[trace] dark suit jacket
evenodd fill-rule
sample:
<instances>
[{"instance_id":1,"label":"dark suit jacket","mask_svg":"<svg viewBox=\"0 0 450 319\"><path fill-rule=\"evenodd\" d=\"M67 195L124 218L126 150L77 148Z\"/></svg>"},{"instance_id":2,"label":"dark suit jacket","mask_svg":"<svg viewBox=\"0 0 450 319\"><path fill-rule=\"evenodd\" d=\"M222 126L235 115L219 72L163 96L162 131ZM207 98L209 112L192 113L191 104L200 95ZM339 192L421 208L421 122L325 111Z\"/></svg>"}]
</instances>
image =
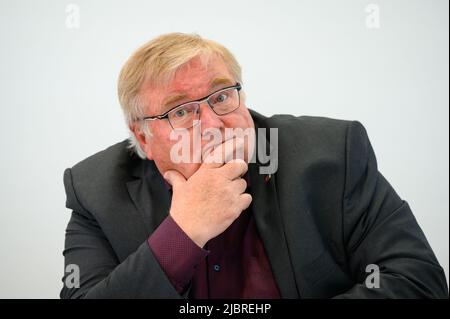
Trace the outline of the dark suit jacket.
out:
<instances>
[{"instance_id":1,"label":"dark suit jacket","mask_svg":"<svg viewBox=\"0 0 450 319\"><path fill-rule=\"evenodd\" d=\"M258 163L248 165L252 188L254 217L276 280L283 298L424 298L449 297L445 275L406 202L402 200L378 170L375 156L364 128L360 123L323 118L280 115L268 118L251 111L256 127L278 128L279 139L278 170L267 183L258 170ZM123 141L82 161L64 173L64 181L67 197L66 207L73 211L67 228L64 253L66 265L77 264L80 270L80 288L62 288L61 298L182 298L173 287L153 255L146 241L167 215L170 207L170 196L160 174L152 161L139 159L127 149L127 142ZM370 264L378 264L380 271L380 288L367 288L365 284L366 268Z\"/></svg>"}]
</instances>

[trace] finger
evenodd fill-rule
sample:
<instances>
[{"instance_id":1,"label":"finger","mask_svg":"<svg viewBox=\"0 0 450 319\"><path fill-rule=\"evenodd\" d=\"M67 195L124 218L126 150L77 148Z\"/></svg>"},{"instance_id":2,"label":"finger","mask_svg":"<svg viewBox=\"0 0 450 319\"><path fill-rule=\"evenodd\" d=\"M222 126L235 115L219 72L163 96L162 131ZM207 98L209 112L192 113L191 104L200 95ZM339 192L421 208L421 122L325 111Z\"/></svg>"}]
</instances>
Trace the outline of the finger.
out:
<instances>
[{"instance_id":1,"label":"finger","mask_svg":"<svg viewBox=\"0 0 450 319\"><path fill-rule=\"evenodd\" d=\"M182 184L186 182L186 180L184 176L182 174L175 170L169 170L164 173L164 179L174 188L175 188Z\"/></svg>"},{"instance_id":2,"label":"finger","mask_svg":"<svg viewBox=\"0 0 450 319\"><path fill-rule=\"evenodd\" d=\"M245 161L240 159L236 159L231 161L224 165L220 168L221 172L228 178L231 180L233 180L244 175L248 170L248 166L246 162Z\"/></svg>"},{"instance_id":3,"label":"finger","mask_svg":"<svg viewBox=\"0 0 450 319\"><path fill-rule=\"evenodd\" d=\"M228 162L232 160L237 158L244 159L244 155L243 155L245 147L244 146L245 142L243 138L234 137L218 145L212 149L206 150L202 155L204 163L212 164L216 164L215 167L219 167Z\"/></svg>"},{"instance_id":4,"label":"finger","mask_svg":"<svg viewBox=\"0 0 450 319\"><path fill-rule=\"evenodd\" d=\"M235 137L235 138L228 140L225 144L224 142L223 159L226 164L227 163L233 160L239 159L244 160L244 139L239 137Z\"/></svg>"},{"instance_id":5,"label":"finger","mask_svg":"<svg viewBox=\"0 0 450 319\"><path fill-rule=\"evenodd\" d=\"M243 211L249 207L252 201L252 197L251 195L247 193L240 194L238 204L240 209Z\"/></svg>"},{"instance_id":6,"label":"finger","mask_svg":"<svg viewBox=\"0 0 450 319\"><path fill-rule=\"evenodd\" d=\"M233 180L232 182L232 186L234 190L235 190L240 194L244 193L247 188L247 183L244 179L240 178Z\"/></svg>"},{"instance_id":7,"label":"finger","mask_svg":"<svg viewBox=\"0 0 450 319\"><path fill-rule=\"evenodd\" d=\"M222 148L221 144L215 148L211 149L207 151L202 154L202 164L201 166L209 168L218 168L224 165L225 162L223 161L221 153L222 152Z\"/></svg>"}]
</instances>

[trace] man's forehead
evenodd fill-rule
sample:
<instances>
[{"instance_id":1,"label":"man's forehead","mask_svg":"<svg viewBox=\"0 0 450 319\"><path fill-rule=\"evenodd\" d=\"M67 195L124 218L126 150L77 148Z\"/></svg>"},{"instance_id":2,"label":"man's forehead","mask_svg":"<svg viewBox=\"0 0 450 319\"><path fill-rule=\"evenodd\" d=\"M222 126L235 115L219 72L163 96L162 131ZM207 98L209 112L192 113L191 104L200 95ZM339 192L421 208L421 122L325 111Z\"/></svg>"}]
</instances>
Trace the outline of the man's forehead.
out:
<instances>
[{"instance_id":1,"label":"man's forehead","mask_svg":"<svg viewBox=\"0 0 450 319\"><path fill-rule=\"evenodd\" d=\"M210 81L206 83L199 81L199 83L192 82L185 85L173 86L169 85L166 93L166 97L181 95L188 95L197 89L199 90L204 89L210 89L215 88L219 86L233 85L234 84L233 80L226 76L216 76L218 77L213 77Z\"/></svg>"},{"instance_id":2,"label":"man's forehead","mask_svg":"<svg viewBox=\"0 0 450 319\"><path fill-rule=\"evenodd\" d=\"M183 100L184 99L188 98L190 93L192 93L185 90L177 88L177 89L167 92L165 96L162 103L163 107L169 104L172 104ZM220 77L215 77L211 80L207 86L208 90L210 90L221 87L222 86L230 86L234 84L236 84L231 79L227 77L219 76Z\"/></svg>"}]
</instances>

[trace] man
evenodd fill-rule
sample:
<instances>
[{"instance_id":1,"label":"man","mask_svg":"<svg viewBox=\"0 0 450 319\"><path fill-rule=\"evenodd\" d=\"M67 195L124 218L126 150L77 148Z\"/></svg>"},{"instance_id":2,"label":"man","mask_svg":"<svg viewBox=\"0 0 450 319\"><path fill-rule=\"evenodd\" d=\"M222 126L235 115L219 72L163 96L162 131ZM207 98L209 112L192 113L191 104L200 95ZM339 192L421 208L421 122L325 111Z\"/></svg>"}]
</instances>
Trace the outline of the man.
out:
<instances>
[{"instance_id":1,"label":"man","mask_svg":"<svg viewBox=\"0 0 450 319\"><path fill-rule=\"evenodd\" d=\"M135 52L123 67L119 78L118 93L131 134L129 140L116 144L66 170L64 176L68 207L73 213L67 228L64 256L67 269L78 269L78 272L66 272L61 298L426 298L447 298L447 288L445 275L406 202L401 200L377 169L376 159L364 129L360 123L312 117L275 116L268 118L247 109L243 92L240 67L230 52L223 46L195 35L167 34L150 41ZM276 170L267 172L258 150L264 146L275 151ZM256 142L251 135L226 137L227 128L255 132ZM204 137L211 132L223 134L211 144ZM185 160L179 159L180 139L188 136L181 148ZM79 285L70 284L75 273L79 274ZM201 138L196 143L196 131Z\"/></svg>"}]
</instances>

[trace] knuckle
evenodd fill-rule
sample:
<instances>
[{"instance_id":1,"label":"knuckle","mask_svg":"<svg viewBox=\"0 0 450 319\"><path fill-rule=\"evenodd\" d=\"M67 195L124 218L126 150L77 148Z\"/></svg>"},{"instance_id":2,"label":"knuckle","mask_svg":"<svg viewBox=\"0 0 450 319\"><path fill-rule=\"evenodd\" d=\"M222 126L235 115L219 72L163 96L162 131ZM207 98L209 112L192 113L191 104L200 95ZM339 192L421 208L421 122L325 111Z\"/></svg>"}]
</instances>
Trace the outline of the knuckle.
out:
<instances>
[{"instance_id":1,"label":"knuckle","mask_svg":"<svg viewBox=\"0 0 450 319\"><path fill-rule=\"evenodd\" d=\"M243 179L240 180L241 188L241 189L245 190L247 187L247 182Z\"/></svg>"}]
</instances>

